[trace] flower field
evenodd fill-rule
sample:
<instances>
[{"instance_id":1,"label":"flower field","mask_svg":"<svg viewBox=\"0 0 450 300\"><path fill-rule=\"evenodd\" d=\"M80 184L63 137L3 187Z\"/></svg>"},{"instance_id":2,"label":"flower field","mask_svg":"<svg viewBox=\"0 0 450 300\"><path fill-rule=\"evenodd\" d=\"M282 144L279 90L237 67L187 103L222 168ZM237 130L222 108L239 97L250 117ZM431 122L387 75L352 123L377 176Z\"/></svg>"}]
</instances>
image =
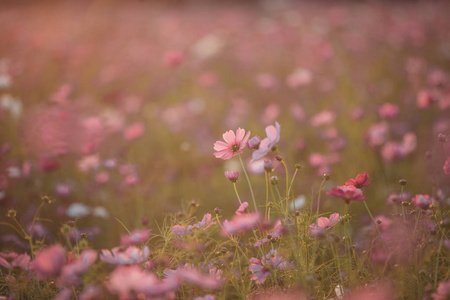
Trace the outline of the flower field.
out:
<instances>
[{"instance_id":1,"label":"flower field","mask_svg":"<svg viewBox=\"0 0 450 300\"><path fill-rule=\"evenodd\" d=\"M142 1L0 2L0 299L352 299L450 299L450 32L449 3L442 1L248 1L173 1L165 2Z\"/></svg>"}]
</instances>

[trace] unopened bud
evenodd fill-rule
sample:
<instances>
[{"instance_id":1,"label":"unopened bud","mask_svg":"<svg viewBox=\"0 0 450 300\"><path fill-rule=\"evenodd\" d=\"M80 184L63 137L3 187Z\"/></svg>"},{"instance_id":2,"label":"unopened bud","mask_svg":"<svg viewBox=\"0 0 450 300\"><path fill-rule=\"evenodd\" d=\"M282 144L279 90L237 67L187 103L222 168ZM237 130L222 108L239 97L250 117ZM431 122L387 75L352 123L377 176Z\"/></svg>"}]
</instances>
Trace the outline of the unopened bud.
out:
<instances>
[{"instance_id":1,"label":"unopened bud","mask_svg":"<svg viewBox=\"0 0 450 300\"><path fill-rule=\"evenodd\" d=\"M272 176L270 179L271 184L274 185L278 184L279 181L277 176Z\"/></svg>"},{"instance_id":2,"label":"unopened bud","mask_svg":"<svg viewBox=\"0 0 450 300\"><path fill-rule=\"evenodd\" d=\"M405 179L400 179L399 182L400 185L405 186L407 184L407 180Z\"/></svg>"}]
</instances>

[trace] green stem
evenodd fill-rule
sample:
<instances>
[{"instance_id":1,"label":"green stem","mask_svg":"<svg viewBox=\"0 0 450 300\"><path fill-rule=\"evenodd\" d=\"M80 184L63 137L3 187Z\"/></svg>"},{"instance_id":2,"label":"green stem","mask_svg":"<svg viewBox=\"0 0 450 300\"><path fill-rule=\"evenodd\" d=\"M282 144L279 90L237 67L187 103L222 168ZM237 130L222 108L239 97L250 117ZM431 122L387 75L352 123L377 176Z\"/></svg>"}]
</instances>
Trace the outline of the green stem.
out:
<instances>
[{"instance_id":1,"label":"green stem","mask_svg":"<svg viewBox=\"0 0 450 300\"><path fill-rule=\"evenodd\" d=\"M242 205L242 202L240 198L237 190L236 184L237 183L233 182L234 191L235 191L237 197L240 204Z\"/></svg>"},{"instance_id":2,"label":"green stem","mask_svg":"<svg viewBox=\"0 0 450 300\"><path fill-rule=\"evenodd\" d=\"M239 159L243 170L247 180L250 190L252 197L253 202L255 209L255 211L257 211L257 207L256 202L254 195L252 186L244 165L242 160L241 155L239 155Z\"/></svg>"},{"instance_id":3,"label":"green stem","mask_svg":"<svg viewBox=\"0 0 450 300\"><path fill-rule=\"evenodd\" d=\"M441 230L441 236L440 240L439 245L436 262L435 273L434 280L434 284L433 286L435 290L437 288L438 278L439 263L440 255L442 247L444 235Z\"/></svg>"}]
</instances>

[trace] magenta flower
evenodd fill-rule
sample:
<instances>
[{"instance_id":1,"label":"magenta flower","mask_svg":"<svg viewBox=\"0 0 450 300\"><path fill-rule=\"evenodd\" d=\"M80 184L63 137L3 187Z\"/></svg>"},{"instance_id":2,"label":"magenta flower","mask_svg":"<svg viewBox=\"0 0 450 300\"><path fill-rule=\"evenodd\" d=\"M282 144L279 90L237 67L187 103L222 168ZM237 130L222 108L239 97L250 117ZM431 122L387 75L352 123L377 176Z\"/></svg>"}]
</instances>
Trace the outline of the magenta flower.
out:
<instances>
[{"instance_id":1,"label":"magenta flower","mask_svg":"<svg viewBox=\"0 0 450 300\"><path fill-rule=\"evenodd\" d=\"M333 213L335 214L331 214L329 218L323 217L318 218L317 224L313 223L310 226L310 228L313 228L318 227L324 229L330 228L334 226L339 222L340 216L338 213Z\"/></svg>"},{"instance_id":2,"label":"magenta flower","mask_svg":"<svg viewBox=\"0 0 450 300\"><path fill-rule=\"evenodd\" d=\"M116 247L109 250L103 249L100 255L100 259L105 262L111 264L123 265L127 265L141 263L148 259L150 251L147 245L142 250L137 247L133 246L129 246L125 251L120 251L122 247Z\"/></svg>"},{"instance_id":3,"label":"magenta flower","mask_svg":"<svg viewBox=\"0 0 450 300\"><path fill-rule=\"evenodd\" d=\"M243 202L236 211L236 215L242 215L246 213L249 205L248 202Z\"/></svg>"},{"instance_id":4,"label":"magenta flower","mask_svg":"<svg viewBox=\"0 0 450 300\"><path fill-rule=\"evenodd\" d=\"M371 182L369 179L369 174L367 171L362 174L358 174L355 179L350 179L346 181L345 185L348 186L353 186L359 189L364 188L369 186Z\"/></svg>"},{"instance_id":5,"label":"magenta flower","mask_svg":"<svg viewBox=\"0 0 450 300\"><path fill-rule=\"evenodd\" d=\"M34 271L38 280L45 280L57 275L60 273L62 267L66 261L66 254L64 249L61 245L57 244L44 249L40 250L35 258L30 264L30 269Z\"/></svg>"},{"instance_id":6,"label":"magenta flower","mask_svg":"<svg viewBox=\"0 0 450 300\"><path fill-rule=\"evenodd\" d=\"M450 157L447 157L447 159L444 164L443 169L445 174L450 174Z\"/></svg>"},{"instance_id":7,"label":"magenta flower","mask_svg":"<svg viewBox=\"0 0 450 300\"><path fill-rule=\"evenodd\" d=\"M340 198L344 200L347 204L351 201L361 201L365 199L365 197L363 194L361 189L354 187L356 186L350 186L345 185L341 186L338 186L330 191L326 193L326 194L331 196Z\"/></svg>"},{"instance_id":8,"label":"magenta flower","mask_svg":"<svg viewBox=\"0 0 450 300\"><path fill-rule=\"evenodd\" d=\"M225 171L225 177L229 180L234 183L238 180L239 175L239 171Z\"/></svg>"},{"instance_id":9,"label":"magenta flower","mask_svg":"<svg viewBox=\"0 0 450 300\"><path fill-rule=\"evenodd\" d=\"M248 131L246 135L244 129L238 128L235 134L232 130L228 131L223 134L223 138L226 142L218 141L214 144L214 150L217 150L214 154L215 158L220 158L224 160L227 160L231 158L236 155L243 153L243 149L245 148L250 135L250 131Z\"/></svg>"},{"instance_id":10,"label":"magenta flower","mask_svg":"<svg viewBox=\"0 0 450 300\"><path fill-rule=\"evenodd\" d=\"M434 201L435 200L428 195L424 195L418 194L412 200L412 201L416 206L416 207L420 208L424 210L428 210L432 203L433 205Z\"/></svg>"},{"instance_id":11,"label":"magenta flower","mask_svg":"<svg viewBox=\"0 0 450 300\"><path fill-rule=\"evenodd\" d=\"M259 148L252 153L252 160L250 161L256 161L261 159L270 152L275 145L279 142L280 138L280 134L281 128L277 121L276 123L275 121L275 126L271 125L266 127L265 132L266 130L267 137L262 140L259 146Z\"/></svg>"},{"instance_id":12,"label":"magenta flower","mask_svg":"<svg viewBox=\"0 0 450 300\"><path fill-rule=\"evenodd\" d=\"M123 246L136 245L144 243L150 238L151 234L152 233L148 230L135 230L130 233L131 234L121 235L121 245Z\"/></svg>"}]
</instances>

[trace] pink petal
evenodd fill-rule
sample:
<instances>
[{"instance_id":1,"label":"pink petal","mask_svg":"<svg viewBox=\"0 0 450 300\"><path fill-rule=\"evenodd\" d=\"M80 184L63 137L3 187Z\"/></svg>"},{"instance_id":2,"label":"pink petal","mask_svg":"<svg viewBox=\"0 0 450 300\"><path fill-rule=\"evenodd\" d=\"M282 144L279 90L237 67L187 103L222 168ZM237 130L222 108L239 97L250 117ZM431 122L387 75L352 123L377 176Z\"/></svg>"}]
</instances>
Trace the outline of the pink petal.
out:
<instances>
[{"instance_id":1,"label":"pink petal","mask_svg":"<svg viewBox=\"0 0 450 300\"><path fill-rule=\"evenodd\" d=\"M226 132L223 135L223 139L230 145L234 145L235 143L235 133L231 130Z\"/></svg>"},{"instance_id":2,"label":"pink petal","mask_svg":"<svg viewBox=\"0 0 450 300\"><path fill-rule=\"evenodd\" d=\"M267 126L265 130L268 138L271 141L275 141L277 137L277 132L276 128L272 125L268 126Z\"/></svg>"},{"instance_id":3,"label":"pink petal","mask_svg":"<svg viewBox=\"0 0 450 300\"><path fill-rule=\"evenodd\" d=\"M250 132L249 130L243 139L242 139L240 147L241 150L246 147L247 142L250 136Z\"/></svg>"},{"instance_id":4,"label":"pink petal","mask_svg":"<svg viewBox=\"0 0 450 300\"><path fill-rule=\"evenodd\" d=\"M229 149L230 147L231 146L221 141L216 141L218 142L215 142L214 146L214 150L219 151L226 150L224 149Z\"/></svg>"},{"instance_id":5,"label":"pink petal","mask_svg":"<svg viewBox=\"0 0 450 300\"><path fill-rule=\"evenodd\" d=\"M324 229L328 227L330 222L329 223L329 219L325 217L320 217L317 222L319 227Z\"/></svg>"},{"instance_id":6,"label":"pink petal","mask_svg":"<svg viewBox=\"0 0 450 300\"><path fill-rule=\"evenodd\" d=\"M214 155L216 158L223 158L226 154L231 153L232 153L231 151L227 150L220 150L222 151L215 152Z\"/></svg>"},{"instance_id":7,"label":"pink petal","mask_svg":"<svg viewBox=\"0 0 450 300\"><path fill-rule=\"evenodd\" d=\"M236 132L236 138L235 142L240 142L243 138L245 134L245 130L240 128L238 128Z\"/></svg>"}]
</instances>

